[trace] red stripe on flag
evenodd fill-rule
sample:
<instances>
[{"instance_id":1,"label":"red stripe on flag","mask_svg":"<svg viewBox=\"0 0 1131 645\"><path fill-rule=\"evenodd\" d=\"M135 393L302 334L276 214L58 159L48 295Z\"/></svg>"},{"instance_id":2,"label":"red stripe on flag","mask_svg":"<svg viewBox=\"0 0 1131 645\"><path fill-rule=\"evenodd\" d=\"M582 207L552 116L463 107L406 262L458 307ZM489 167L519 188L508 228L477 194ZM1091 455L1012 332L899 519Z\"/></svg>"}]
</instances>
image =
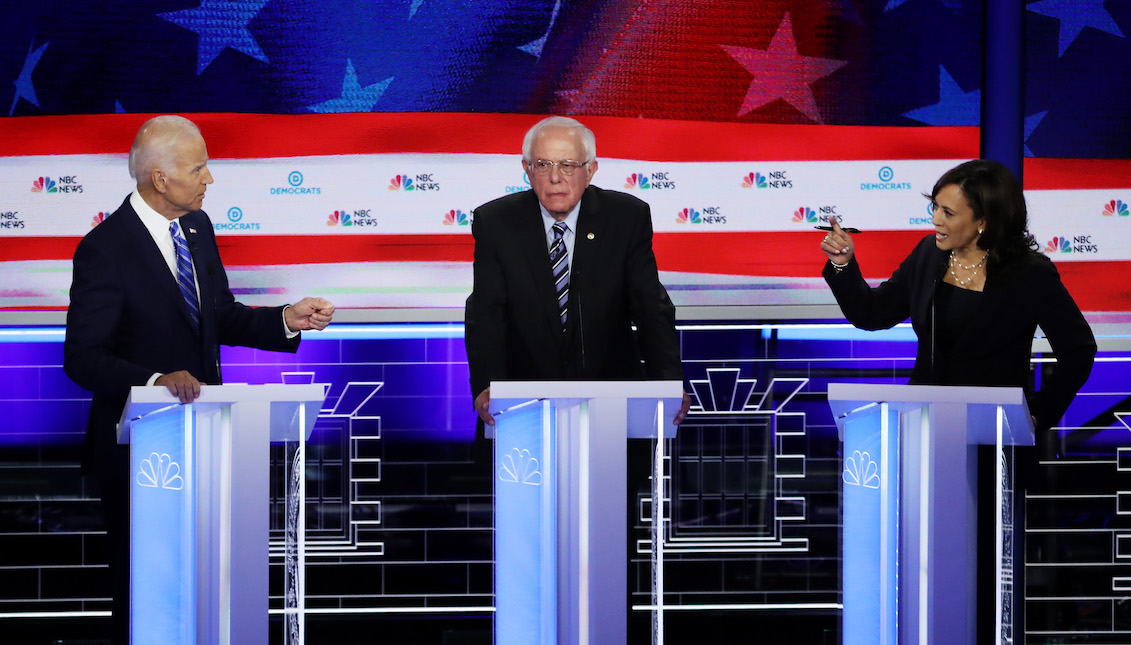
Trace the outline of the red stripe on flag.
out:
<instances>
[{"instance_id":1,"label":"red stripe on flag","mask_svg":"<svg viewBox=\"0 0 1131 645\"><path fill-rule=\"evenodd\" d=\"M81 237L70 236L66 237L6 237L0 249L0 261L72 260L76 249Z\"/></svg>"},{"instance_id":2,"label":"red stripe on flag","mask_svg":"<svg viewBox=\"0 0 1131 645\"><path fill-rule=\"evenodd\" d=\"M1025 158L1023 169L1025 190L1092 189L1131 189L1131 160L1121 159L1075 159Z\"/></svg>"},{"instance_id":3,"label":"red stripe on flag","mask_svg":"<svg viewBox=\"0 0 1131 645\"><path fill-rule=\"evenodd\" d=\"M261 266L303 264L328 264L348 262L391 261L421 261L472 262L474 242L469 233L454 235L375 235L353 236L346 235L272 236L218 236L217 241L225 266ZM0 251L0 261L71 260L81 237L13 237L6 239Z\"/></svg>"},{"instance_id":4,"label":"red stripe on flag","mask_svg":"<svg viewBox=\"0 0 1131 645\"><path fill-rule=\"evenodd\" d=\"M736 232L655 233L653 244L659 267L662 271L743 276L756 277L819 278L825 258L818 248L822 232L806 232ZM472 262L474 242L470 234L452 235L274 236L219 236L218 241L225 264L230 267L353 262ZM1131 311L1131 286L1122 279L1127 264L1115 261L1057 262L1061 278L1083 311ZM853 236L863 271L868 278L887 279L926 232L922 231L873 231ZM29 260L71 260L79 237L16 237L6 239L0 254L0 261Z\"/></svg>"},{"instance_id":5,"label":"red stripe on flag","mask_svg":"<svg viewBox=\"0 0 1131 645\"><path fill-rule=\"evenodd\" d=\"M888 127L755 124L604 117L586 117L582 120L596 132L600 157L658 161L776 161L971 158L978 155L978 128L969 127ZM350 154L435 153L519 154L524 132L542 117L537 115L435 113L391 113L284 115L204 113L187 115L202 129L212 158L266 158ZM115 114L0 118L0 156L127 153L138 128L151 114Z\"/></svg>"},{"instance_id":6,"label":"red stripe on flag","mask_svg":"<svg viewBox=\"0 0 1131 645\"><path fill-rule=\"evenodd\" d=\"M249 266L291 264L330 264L354 262L469 262L473 261L474 239L468 234L443 235L285 236L219 236L217 241L225 266Z\"/></svg>"},{"instance_id":7,"label":"red stripe on flag","mask_svg":"<svg viewBox=\"0 0 1131 645\"><path fill-rule=\"evenodd\" d=\"M815 230L803 232L721 232L655 233L653 244L660 270L753 276L794 277L819 277L826 258L818 247L825 233ZM866 277L888 277L924 235L927 231L880 231L863 233L853 236Z\"/></svg>"},{"instance_id":8,"label":"red stripe on flag","mask_svg":"<svg viewBox=\"0 0 1131 645\"><path fill-rule=\"evenodd\" d=\"M659 268L666 271L747 276L761 276L795 278L819 277L826 258L819 248L822 232L679 233L655 233L653 244ZM1117 261L1088 261L1084 262L1060 262L1056 264L1063 282L1081 309L1087 311L1131 311L1131 285L1122 279L1126 271L1126 263ZM873 231L853 236L860 264L866 279L888 279L924 235L927 231Z\"/></svg>"}]
</instances>

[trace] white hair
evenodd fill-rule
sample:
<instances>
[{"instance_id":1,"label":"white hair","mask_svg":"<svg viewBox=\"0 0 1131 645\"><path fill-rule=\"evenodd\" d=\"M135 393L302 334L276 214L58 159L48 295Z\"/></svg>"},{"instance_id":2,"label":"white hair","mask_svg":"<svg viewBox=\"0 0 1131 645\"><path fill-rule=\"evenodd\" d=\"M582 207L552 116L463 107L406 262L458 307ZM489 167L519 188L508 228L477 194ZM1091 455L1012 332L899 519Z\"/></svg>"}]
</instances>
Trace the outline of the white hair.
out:
<instances>
[{"instance_id":1,"label":"white hair","mask_svg":"<svg viewBox=\"0 0 1131 645\"><path fill-rule=\"evenodd\" d=\"M184 138L190 136L201 137L200 129L191 121L178 115L161 115L148 120L141 126L130 150L128 165L130 174L139 184L148 179L154 169L159 167L171 173L177 144Z\"/></svg>"},{"instance_id":2,"label":"white hair","mask_svg":"<svg viewBox=\"0 0 1131 645\"><path fill-rule=\"evenodd\" d=\"M563 128L577 131L586 159L577 161L591 162L596 158L596 146L594 133L580 122L572 118L559 116L551 116L542 120L529 129L524 137L522 149L523 159L527 161L532 161L534 143L538 136L546 130L552 128Z\"/></svg>"}]
</instances>

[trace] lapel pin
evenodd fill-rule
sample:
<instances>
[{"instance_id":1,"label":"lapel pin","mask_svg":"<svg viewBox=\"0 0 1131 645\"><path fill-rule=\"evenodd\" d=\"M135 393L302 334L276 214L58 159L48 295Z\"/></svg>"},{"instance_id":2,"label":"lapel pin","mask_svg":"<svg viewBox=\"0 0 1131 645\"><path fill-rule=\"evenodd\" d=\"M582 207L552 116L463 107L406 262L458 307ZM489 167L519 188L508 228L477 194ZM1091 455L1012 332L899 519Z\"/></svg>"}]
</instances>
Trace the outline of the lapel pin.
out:
<instances>
[{"instance_id":1,"label":"lapel pin","mask_svg":"<svg viewBox=\"0 0 1131 645\"><path fill-rule=\"evenodd\" d=\"M194 228L190 227L188 229L190 233L195 235L196 234L196 230Z\"/></svg>"},{"instance_id":2,"label":"lapel pin","mask_svg":"<svg viewBox=\"0 0 1131 645\"><path fill-rule=\"evenodd\" d=\"M595 238L595 234L591 232L587 234L587 239L592 240L596 239Z\"/></svg>"}]
</instances>

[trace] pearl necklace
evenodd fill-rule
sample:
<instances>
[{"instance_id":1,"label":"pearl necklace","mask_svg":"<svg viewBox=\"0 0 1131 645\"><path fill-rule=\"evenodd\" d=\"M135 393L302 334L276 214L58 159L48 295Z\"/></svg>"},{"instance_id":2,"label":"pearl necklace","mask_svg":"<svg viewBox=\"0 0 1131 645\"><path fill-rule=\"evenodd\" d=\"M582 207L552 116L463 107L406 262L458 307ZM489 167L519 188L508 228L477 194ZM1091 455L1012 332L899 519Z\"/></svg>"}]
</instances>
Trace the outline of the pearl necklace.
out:
<instances>
[{"instance_id":1,"label":"pearl necklace","mask_svg":"<svg viewBox=\"0 0 1131 645\"><path fill-rule=\"evenodd\" d=\"M957 260L953 252L950 255L950 273L957 284L961 287L965 287L973 282L980 268L984 265L987 254L983 256L976 264L968 266L963 264ZM968 279L964 281L958 278L954 270L955 265L971 273Z\"/></svg>"}]
</instances>

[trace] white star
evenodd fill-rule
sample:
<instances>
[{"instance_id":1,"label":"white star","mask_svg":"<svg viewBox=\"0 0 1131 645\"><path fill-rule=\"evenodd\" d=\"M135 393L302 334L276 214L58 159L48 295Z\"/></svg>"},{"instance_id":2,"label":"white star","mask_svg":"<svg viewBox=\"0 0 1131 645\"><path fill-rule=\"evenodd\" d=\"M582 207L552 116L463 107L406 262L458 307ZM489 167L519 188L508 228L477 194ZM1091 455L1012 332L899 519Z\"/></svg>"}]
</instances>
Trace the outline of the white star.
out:
<instances>
[{"instance_id":1,"label":"white star","mask_svg":"<svg viewBox=\"0 0 1131 645\"><path fill-rule=\"evenodd\" d=\"M12 105L9 113L11 117L20 98L24 98L34 105L39 106L31 76L50 42L46 42L37 49L33 50L29 43L29 52L20 73L14 82L15 88Z\"/></svg>"},{"instance_id":2,"label":"white star","mask_svg":"<svg viewBox=\"0 0 1131 645\"><path fill-rule=\"evenodd\" d=\"M742 105L737 114L742 116L759 107L780 98L788 102L812 120L821 123L822 119L811 88L813 82L826 76L847 64L847 61L813 57L799 55L792 29L790 16L787 12L766 50L761 50L736 46L720 45L730 56L748 70L753 76Z\"/></svg>"},{"instance_id":3,"label":"white star","mask_svg":"<svg viewBox=\"0 0 1131 645\"><path fill-rule=\"evenodd\" d=\"M347 58L347 66L340 97L307 107L310 111L321 113L362 112L370 112L394 78L393 76L372 85L364 87L360 86L352 61Z\"/></svg>"},{"instance_id":4,"label":"white star","mask_svg":"<svg viewBox=\"0 0 1131 645\"><path fill-rule=\"evenodd\" d=\"M1059 50L1058 55L1062 56L1068 47L1085 27L1091 27L1120 37L1124 36L1108 11L1104 7L1104 0L1043 0L1027 6L1027 10L1060 20L1059 37Z\"/></svg>"},{"instance_id":5,"label":"white star","mask_svg":"<svg viewBox=\"0 0 1131 645\"><path fill-rule=\"evenodd\" d=\"M542 36L535 40L518 47L521 50L531 54L537 58L540 58L546 41L553 27L559 12L561 4L561 0L556 0L551 15L548 26L545 32Z\"/></svg>"},{"instance_id":6,"label":"white star","mask_svg":"<svg viewBox=\"0 0 1131 645\"><path fill-rule=\"evenodd\" d=\"M267 57L246 27L269 0L201 0L201 4L195 8L159 14L161 18L197 33L199 38L198 57L198 76L227 46L263 62L268 62Z\"/></svg>"}]
</instances>

